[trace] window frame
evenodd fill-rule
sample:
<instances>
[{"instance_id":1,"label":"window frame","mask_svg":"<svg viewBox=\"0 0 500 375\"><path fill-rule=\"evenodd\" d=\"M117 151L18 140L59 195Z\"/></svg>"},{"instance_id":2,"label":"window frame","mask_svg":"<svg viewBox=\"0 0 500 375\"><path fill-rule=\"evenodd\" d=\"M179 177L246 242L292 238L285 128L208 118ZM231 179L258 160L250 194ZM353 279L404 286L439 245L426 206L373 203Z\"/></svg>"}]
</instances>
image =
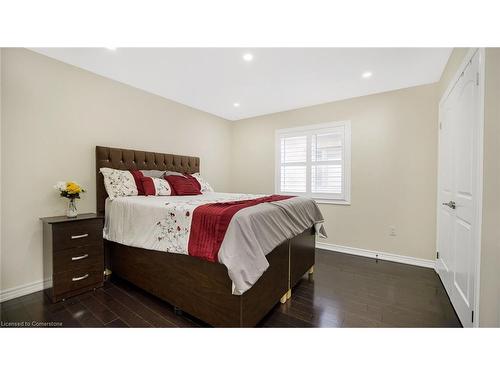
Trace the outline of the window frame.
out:
<instances>
[{"instance_id":1,"label":"window frame","mask_svg":"<svg viewBox=\"0 0 500 375\"><path fill-rule=\"evenodd\" d=\"M290 194L312 198L318 203L328 204L351 205L351 125L350 121L336 121L331 122L287 128L277 129L275 133L275 190L276 194ZM342 182L343 191L340 195L319 193L313 194L311 190L312 181L311 176L313 165L332 165L336 162L313 162L311 152L311 136L330 132L344 132L343 147L343 152L341 164L343 167ZM298 136L307 136L306 157L306 162L300 162L296 164L306 165L306 193L294 192L281 192L281 140L283 135Z\"/></svg>"}]
</instances>

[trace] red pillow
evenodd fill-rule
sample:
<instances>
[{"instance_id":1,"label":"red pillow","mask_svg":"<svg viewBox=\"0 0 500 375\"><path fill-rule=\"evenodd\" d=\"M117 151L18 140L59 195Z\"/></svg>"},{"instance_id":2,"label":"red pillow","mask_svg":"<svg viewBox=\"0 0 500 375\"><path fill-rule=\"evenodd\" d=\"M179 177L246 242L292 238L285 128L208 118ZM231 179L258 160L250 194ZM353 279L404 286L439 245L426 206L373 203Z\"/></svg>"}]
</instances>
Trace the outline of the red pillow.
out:
<instances>
[{"instance_id":1,"label":"red pillow","mask_svg":"<svg viewBox=\"0 0 500 375\"><path fill-rule=\"evenodd\" d=\"M196 189L200 191L200 195L201 193L201 185L199 181L194 177L192 175L186 174L185 173L185 177L190 180L195 185Z\"/></svg>"},{"instance_id":2,"label":"red pillow","mask_svg":"<svg viewBox=\"0 0 500 375\"><path fill-rule=\"evenodd\" d=\"M144 176L141 180L144 191L144 195L148 196L151 195L155 195L155 189L154 184L151 178L145 177Z\"/></svg>"},{"instance_id":3,"label":"red pillow","mask_svg":"<svg viewBox=\"0 0 500 375\"><path fill-rule=\"evenodd\" d=\"M152 195L155 196L161 195L164 196L168 195L172 195L172 190L170 186L169 182L164 179L158 178L147 177L143 177L141 180L145 195L148 196Z\"/></svg>"},{"instance_id":4,"label":"red pillow","mask_svg":"<svg viewBox=\"0 0 500 375\"><path fill-rule=\"evenodd\" d=\"M197 179L193 177L189 176L183 176L170 175L164 177L169 183L173 193L172 195L201 195L200 187L199 183L192 182Z\"/></svg>"},{"instance_id":5,"label":"red pillow","mask_svg":"<svg viewBox=\"0 0 500 375\"><path fill-rule=\"evenodd\" d=\"M142 172L138 170L130 170L130 174L131 173L133 177L138 191L138 195L145 195L145 193L141 179L144 177Z\"/></svg>"}]
</instances>

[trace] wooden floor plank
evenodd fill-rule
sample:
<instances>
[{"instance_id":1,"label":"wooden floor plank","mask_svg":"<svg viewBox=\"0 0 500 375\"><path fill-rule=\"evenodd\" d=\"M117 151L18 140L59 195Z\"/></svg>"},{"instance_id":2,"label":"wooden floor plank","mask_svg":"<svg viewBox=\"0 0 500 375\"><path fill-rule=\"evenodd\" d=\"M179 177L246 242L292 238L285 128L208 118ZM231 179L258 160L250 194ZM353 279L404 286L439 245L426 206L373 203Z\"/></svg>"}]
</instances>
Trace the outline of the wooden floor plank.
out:
<instances>
[{"instance_id":1,"label":"wooden floor plank","mask_svg":"<svg viewBox=\"0 0 500 375\"><path fill-rule=\"evenodd\" d=\"M438 276L433 270L424 268L321 250L317 250L314 276L310 277L304 276L293 290L291 299L284 304L277 304L257 327L461 327L460 323ZM196 327L206 324L184 313L176 315L173 306L121 279L115 278L105 283L104 287L55 304L51 303L42 291L1 303L0 310L2 322L19 322L28 321L59 322L65 327Z\"/></svg>"},{"instance_id":2,"label":"wooden floor plank","mask_svg":"<svg viewBox=\"0 0 500 375\"><path fill-rule=\"evenodd\" d=\"M95 292L90 292L85 294L78 297L81 303L104 325L106 325L112 321L117 319L119 317L105 305L98 301L95 297Z\"/></svg>"},{"instance_id":3,"label":"wooden floor plank","mask_svg":"<svg viewBox=\"0 0 500 375\"><path fill-rule=\"evenodd\" d=\"M112 284L123 290L138 300L149 308L161 315L178 327L195 327L200 326L201 322L194 321L186 315L177 315L174 310L173 306L162 300L121 279L115 279Z\"/></svg>"},{"instance_id":4,"label":"wooden floor plank","mask_svg":"<svg viewBox=\"0 0 500 375\"><path fill-rule=\"evenodd\" d=\"M106 293L110 295L118 301L132 310L137 314L143 319L148 322L155 327L176 327L173 323L164 317L140 302L138 299L134 298L127 293L123 290L116 287L106 289Z\"/></svg>"},{"instance_id":5,"label":"wooden floor plank","mask_svg":"<svg viewBox=\"0 0 500 375\"><path fill-rule=\"evenodd\" d=\"M107 307L115 314L121 318L128 326L133 327L142 328L147 327L151 327L151 324L147 322L143 319L137 314L116 300L110 295L105 291L101 289L95 291L95 295L96 299Z\"/></svg>"},{"instance_id":6,"label":"wooden floor plank","mask_svg":"<svg viewBox=\"0 0 500 375\"><path fill-rule=\"evenodd\" d=\"M105 325L105 327L114 328L128 328L129 326L119 318L118 318L114 320Z\"/></svg>"},{"instance_id":7,"label":"wooden floor plank","mask_svg":"<svg viewBox=\"0 0 500 375\"><path fill-rule=\"evenodd\" d=\"M82 327L90 327L97 328L105 326L91 311L76 298L72 298L77 302L75 303L66 305L66 309L67 309L74 319L78 321Z\"/></svg>"}]
</instances>

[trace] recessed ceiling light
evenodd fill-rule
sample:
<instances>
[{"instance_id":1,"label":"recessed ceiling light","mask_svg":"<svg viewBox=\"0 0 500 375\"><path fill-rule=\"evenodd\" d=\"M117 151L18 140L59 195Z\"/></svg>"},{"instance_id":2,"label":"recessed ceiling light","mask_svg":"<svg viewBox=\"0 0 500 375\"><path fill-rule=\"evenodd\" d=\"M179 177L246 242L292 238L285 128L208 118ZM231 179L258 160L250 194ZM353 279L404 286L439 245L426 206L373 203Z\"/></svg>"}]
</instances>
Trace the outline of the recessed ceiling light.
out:
<instances>
[{"instance_id":1,"label":"recessed ceiling light","mask_svg":"<svg viewBox=\"0 0 500 375\"><path fill-rule=\"evenodd\" d=\"M253 59L253 55L250 53L246 53L243 55L243 59L246 61L252 61Z\"/></svg>"},{"instance_id":2,"label":"recessed ceiling light","mask_svg":"<svg viewBox=\"0 0 500 375\"><path fill-rule=\"evenodd\" d=\"M363 73L362 76L364 78L370 78L372 76L372 72L368 71L367 71Z\"/></svg>"},{"instance_id":3,"label":"recessed ceiling light","mask_svg":"<svg viewBox=\"0 0 500 375\"><path fill-rule=\"evenodd\" d=\"M234 105L232 106L236 107L240 107L240 103L236 102L232 104Z\"/></svg>"}]
</instances>

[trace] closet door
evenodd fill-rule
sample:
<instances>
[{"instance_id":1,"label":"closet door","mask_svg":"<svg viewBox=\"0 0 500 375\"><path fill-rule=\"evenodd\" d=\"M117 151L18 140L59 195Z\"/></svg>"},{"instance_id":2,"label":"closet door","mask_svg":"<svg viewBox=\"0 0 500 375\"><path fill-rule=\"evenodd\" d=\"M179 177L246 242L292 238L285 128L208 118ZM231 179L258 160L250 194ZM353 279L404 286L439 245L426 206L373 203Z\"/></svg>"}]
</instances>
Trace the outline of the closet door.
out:
<instances>
[{"instance_id":1,"label":"closet door","mask_svg":"<svg viewBox=\"0 0 500 375\"><path fill-rule=\"evenodd\" d=\"M440 106L439 162L438 195L438 213L437 248L439 256L437 264L437 269L454 307L464 327L473 326L473 313L475 301L476 271L480 222L478 207L480 203L478 187L482 185L478 183L480 176L481 139L480 134L478 62L480 54L476 52L449 94Z\"/></svg>"}]
</instances>

